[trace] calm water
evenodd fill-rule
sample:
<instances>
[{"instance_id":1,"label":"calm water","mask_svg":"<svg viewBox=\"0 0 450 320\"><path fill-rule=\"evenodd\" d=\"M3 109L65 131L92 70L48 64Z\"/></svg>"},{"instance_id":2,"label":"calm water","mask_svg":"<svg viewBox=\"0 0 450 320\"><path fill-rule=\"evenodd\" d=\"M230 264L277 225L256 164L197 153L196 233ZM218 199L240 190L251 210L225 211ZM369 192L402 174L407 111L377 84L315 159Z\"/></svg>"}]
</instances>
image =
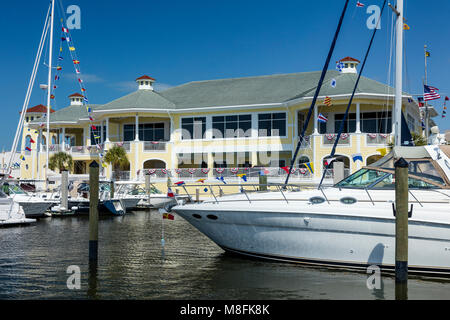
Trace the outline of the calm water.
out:
<instances>
[{"instance_id":1,"label":"calm water","mask_svg":"<svg viewBox=\"0 0 450 320\"><path fill-rule=\"evenodd\" d=\"M246 259L228 255L184 220L176 215L175 221L164 221L164 253L161 246L162 228L162 217L157 211L147 212L136 212L125 216L102 219L99 224L99 263L96 277L89 277L88 256L88 217L82 217L43 219L33 226L20 228L0 229L0 299L186 299L190 300L205 299L395 299L394 282L393 277L383 277L381 290L366 289L366 274L313 269L294 265ZM409 281L409 299L450 299L450 283L414 279ZM82 273L81 290L68 290L66 284L68 275L66 271L69 265L79 265Z\"/></svg>"}]
</instances>

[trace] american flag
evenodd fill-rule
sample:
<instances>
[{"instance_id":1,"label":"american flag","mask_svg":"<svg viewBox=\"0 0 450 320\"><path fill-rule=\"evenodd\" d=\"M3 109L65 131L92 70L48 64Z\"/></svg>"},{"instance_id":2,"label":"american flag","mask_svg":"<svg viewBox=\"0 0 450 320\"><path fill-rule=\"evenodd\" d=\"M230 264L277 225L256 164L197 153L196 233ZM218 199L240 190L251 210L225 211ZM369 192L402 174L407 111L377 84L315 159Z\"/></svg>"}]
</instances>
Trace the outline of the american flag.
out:
<instances>
[{"instance_id":1,"label":"american flag","mask_svg":"<svg viewBox=\"0 0 450 320\"><path fill-rule=\"evenodd\" d=\"M433 100L440 99L440 95L436 92L437 88L430 86L424 85L424 101L428 101Z\"/></svg>"},{"instance_id":2,"label":"american flag","mask_svg":"<svg viewBox=\"0 0 450 320\"><path fill-rule=\"evenodd\" d=\"M358 1L357 0L356 6L359 7L364 7L364 4Z\"/></svg>"}]
</instances>

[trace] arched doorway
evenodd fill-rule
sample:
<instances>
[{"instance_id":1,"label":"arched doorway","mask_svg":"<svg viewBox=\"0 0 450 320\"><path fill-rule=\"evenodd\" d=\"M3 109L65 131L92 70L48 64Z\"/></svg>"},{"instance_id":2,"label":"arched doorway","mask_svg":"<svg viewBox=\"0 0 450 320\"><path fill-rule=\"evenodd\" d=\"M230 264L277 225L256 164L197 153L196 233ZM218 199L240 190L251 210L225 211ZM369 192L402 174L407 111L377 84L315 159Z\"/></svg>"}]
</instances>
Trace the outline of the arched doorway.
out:
<instances>
[{"instance_id":1,"label":"arched doorway","mask_svg":"<svg viewBox=\"0 0 450 320\"><path fill-rule=\"evenodd\" d=\"M325 175L326 178L330 178L333 177L333 163L336 162L343 162L344 164L344 177L345 177L349 176L350 172L350 158L344 155L338 155L338 154L331 157L330 155L323 158L322 162L323 168L323 170L325 170L327 161L331 158L335 158L331 163L331 165L329 166Z\"/></svg>"},{"instance_id":2,"label":"arched doorway","mask_svg":"<svg viewBox=\"0 0 450 320\"><path fill-rule=\"evenodd\" d=\"M372 164L382 158L384 156L382 156L378 154L377 155L373 155L368 157L366 160L366 164L367 166Z\"/></svg>"},{"instance_id":3,"label":"arched doorway","mask_svg":"<svg viewBox=\"0 0 450 320\"><path fill-rule=\"evenodd\" d=\"M30 135L27 135L25 139L25 148L30 148L31 150L31 139L32 139Z\"/></svg>"},{"instance_id":4,"label":"arched doorway","mask_svg":"<svg viewBox=\"0 0 450 320\"><path fill-rule=\"evenodd\" d=\"M156 159L151 159L153 160L148 160L144 162L143 168L146 169L164 169L166 168L166 164L164 161Z\"/></svg>"}]
</instances>

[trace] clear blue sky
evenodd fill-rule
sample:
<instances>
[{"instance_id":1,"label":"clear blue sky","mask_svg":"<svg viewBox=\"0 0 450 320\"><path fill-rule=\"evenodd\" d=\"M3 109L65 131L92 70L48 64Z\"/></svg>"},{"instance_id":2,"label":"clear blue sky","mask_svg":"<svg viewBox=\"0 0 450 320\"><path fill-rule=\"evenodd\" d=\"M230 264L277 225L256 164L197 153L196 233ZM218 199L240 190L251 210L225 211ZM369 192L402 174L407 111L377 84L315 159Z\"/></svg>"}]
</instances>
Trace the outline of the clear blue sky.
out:
<instances>
[{"instance_id":1,"label":"clear blue sky","mask_svg":"<svg viewBox=\"0 0 450 320\"><path fill-rule=\"evenodd\" d=\"M345 0L302 1L298 0L269 1L265 0L223 0L114 1L62 0L64 7L74 4L81 8L81 30L71 30L80 61L91 103L102 104L129 93L137 87L133 80L145 73L157 79L159 89L182 84L190 81L321 70ZM27 88L49 1L43 0L3 1L0 22L2 76L0 80L3 119L0 128L0 146L6 149L10 148ZM428 83L440 89L442 93L450 96L450 84L448 78L450 71L450 28L448 21L450 14L450 0L421 1L405 0L407 24L412 28L405 32L406 60L404 90L411 93L421 93L424 70L423 46L427 43L431 56L428 60ZM351 1L332 62L348 55L362 60L371 34L366 27L366 8L356 9L356 0ZM382 28L377 35L364 75L384 83L388 83L388 71L391 11L386 9L382 19ZM80 91L65 47L66 61L56 94L55 109L67 106L69 94ZM47 67L41 65L30 105L46 104L44 91L39 89L39 84L46 82ZM450 114L445 118L435 118L442 131L450 128ZM382 0L363 0L364 5L382 4ZM443 99L433 103L441 114ZM57 47L61 29L57 26L55 35Z\"/></svg>"}]
</instances>

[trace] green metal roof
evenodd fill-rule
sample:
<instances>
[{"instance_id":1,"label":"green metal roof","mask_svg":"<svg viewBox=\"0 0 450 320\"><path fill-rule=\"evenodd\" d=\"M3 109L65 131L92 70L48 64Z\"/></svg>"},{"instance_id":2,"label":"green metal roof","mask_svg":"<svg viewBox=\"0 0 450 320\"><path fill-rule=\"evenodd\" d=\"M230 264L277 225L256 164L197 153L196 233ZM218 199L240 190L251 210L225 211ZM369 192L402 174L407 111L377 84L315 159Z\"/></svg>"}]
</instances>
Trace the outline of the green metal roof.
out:
<instances>
[{"instance_id":1,"label":"green metal roof","mask_svg":"<svg viewBox=\"0 0 450 320\"><path fill-rule=\"evenodd\" d=\"M198 109L208 107L255 105L284 103L298 98L309 97L314 95L321 74L320 70L315 72L308 72L237 78L191 82L159 92L148 90L139 90L103 105L95 105L91 106L94 112L99 111L104 112L109 110L114 111L135 109L150 110L169 110ZM327 96L351 94L358 75L351 73L340 73L335 70L330 70L326 74L319 96ZM83 106L71 106L58 110L50 116L51 122L77 121L82 118L87 118L87 112ZM395 93L393 88L371 79L362 76L357 89L356 93L378 94L382 95ZM334 78L337 84L335 88L331 87L330 82ZM33 123L39 123L36 119Z\"/></svg>"}]
</instances>

